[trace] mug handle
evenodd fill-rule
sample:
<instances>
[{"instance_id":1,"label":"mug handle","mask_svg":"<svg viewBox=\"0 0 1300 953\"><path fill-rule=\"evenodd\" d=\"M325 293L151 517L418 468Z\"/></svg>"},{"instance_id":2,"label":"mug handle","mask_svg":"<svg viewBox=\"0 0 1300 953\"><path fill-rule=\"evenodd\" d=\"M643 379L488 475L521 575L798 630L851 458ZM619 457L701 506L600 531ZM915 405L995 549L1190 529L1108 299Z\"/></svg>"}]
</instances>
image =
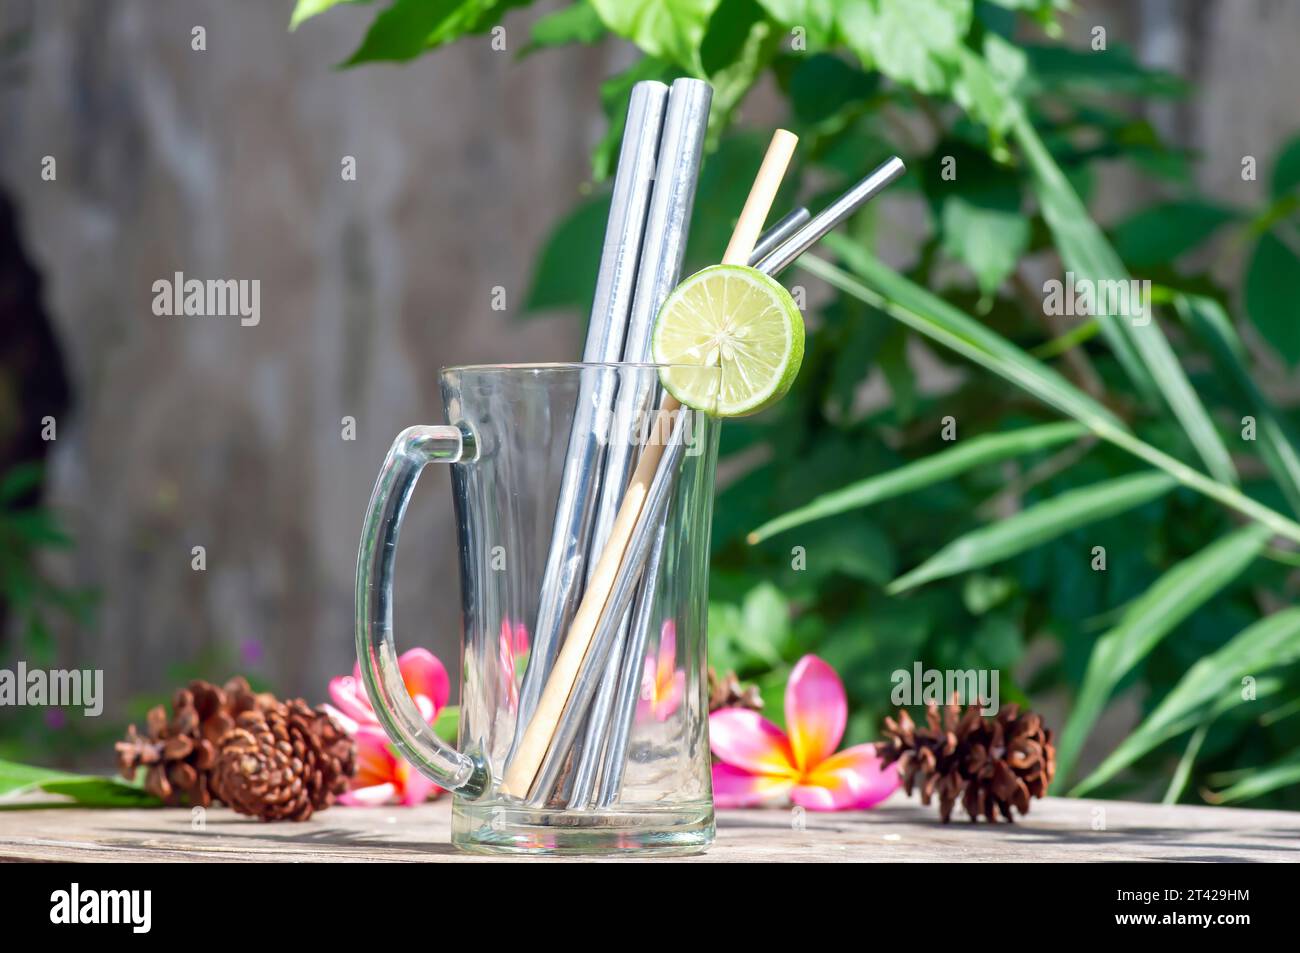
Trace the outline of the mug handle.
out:
<instances>
[{"instance_id":1,"label":"mug handle","mask_svg":"<svg viewBox=\"0 0 1300 953\"><path fill-rule=\"evenodd\" d=\"M396 548L400 526L419 475L427 464L434 462L455 463L473 455L473 436L452 425L421 425L402 430L391 447L374 486L365 517L358 557L356 584L356 649L364 684L377 718L396 747L418 770L444 788L475 799L485 792L492 777L484 759L471 757L445 744L421 715L407 691L399 669L392 628L392 595Z\"/></svg>"}]
</instances>

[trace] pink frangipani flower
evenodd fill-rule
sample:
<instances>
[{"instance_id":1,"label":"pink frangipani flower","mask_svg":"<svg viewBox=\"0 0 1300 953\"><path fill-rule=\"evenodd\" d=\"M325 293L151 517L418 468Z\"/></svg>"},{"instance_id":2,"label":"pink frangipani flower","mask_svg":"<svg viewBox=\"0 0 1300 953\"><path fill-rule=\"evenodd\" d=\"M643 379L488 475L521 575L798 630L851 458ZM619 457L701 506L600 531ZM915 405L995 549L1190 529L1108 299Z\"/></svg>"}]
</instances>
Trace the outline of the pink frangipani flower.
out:
<instances>
[{"instance_id":1,"label":"pink frangipani flower","mask_svg":"<svg viewBox=\"0 0 1300 953\"><path fill-rule=\"evenodd\" d=\"M681 702L685 686L685 672L676 668L676 638L675 623L668 619L662 624L657 656L645 659L641 693L638 705L637 719L642 721L649 715L661 722L666 721L675 713Z\"/></svg>"},{"instance_id":2,"label":"pink frangipani flower","mask_svg":"<svg viewBox=\"0 0 1300 953\"><path fill-rule=\"evenodd\" d=\"M883 769L872 744L857 745L836 753L847 723L847 701L841 680L828 664L816 656L806 655L796 664L785 690L785 713L788 733L750 709L724 708L710 715L710 746L717 759L713 766L714 799L718 807L784 806L792 804L819 811L866 809L888 797L900 785L895 765Z\"/></svg>"},{"instance_id":3,"label":"pink frangipani flower","mask_svg":"<svg viewBox=\"0 0 1300 953\"><path fill-rule=\"evenodd\" d=\"M339 798L340 803L348 805L420 804L441 789L394 751L380 724L366 693L358 665L351 676L343 676L330 680L329 692L334 704L323 706L346 733L353 738L357 748L357 772L348 791ZM408 692L425 720L432 725L450 697L450 680L444 665L427 649L414 648L399 656L399 669Z\"/></svg>"}]
</instances>

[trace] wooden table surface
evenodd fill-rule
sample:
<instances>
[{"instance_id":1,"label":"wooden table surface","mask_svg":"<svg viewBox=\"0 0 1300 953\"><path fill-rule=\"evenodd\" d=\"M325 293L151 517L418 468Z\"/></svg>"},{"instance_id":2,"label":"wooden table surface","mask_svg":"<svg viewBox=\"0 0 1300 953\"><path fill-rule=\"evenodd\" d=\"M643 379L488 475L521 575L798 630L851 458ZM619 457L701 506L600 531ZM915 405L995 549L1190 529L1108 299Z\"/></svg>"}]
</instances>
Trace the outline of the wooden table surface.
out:
<instances>
[{"instance_id":1,"label":"wooden table surface","mask_svg":"<svg viewBox=\"0 0 1300 953\"><path fill-rule=\"evenodd\" d=\"M705 854L680 860L695 862L804 861L1294 861L1300 858L1300 813L1051 798L1034 802L1030 815L1015 825L940 824L934 812L899 795L869 813L822 814L769 810L719 812L717 843ZM476 861L490 859L461 854L449 845L449 799L414 808L333 808L304 823L265 824L219 808L207 810L200 827L186 809L89 810L74 808L0 811L0 860L193 862L198 861Z\"/></svg>"}]
</instances>

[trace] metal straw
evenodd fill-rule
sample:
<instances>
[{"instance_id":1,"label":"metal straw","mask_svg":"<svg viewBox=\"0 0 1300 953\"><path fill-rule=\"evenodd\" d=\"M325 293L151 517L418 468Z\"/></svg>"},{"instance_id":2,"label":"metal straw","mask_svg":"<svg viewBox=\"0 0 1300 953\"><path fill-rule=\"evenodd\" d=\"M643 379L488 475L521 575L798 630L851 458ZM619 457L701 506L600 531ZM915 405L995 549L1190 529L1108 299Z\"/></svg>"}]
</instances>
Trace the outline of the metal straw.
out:
<instances>
[{"instance_id":1,"label":"metal straw","mask_svg":"<svg viewBox=\"0 0 1300 953\"><path fill-rule=\"evenodd\" d=\"M774 250L799 231L811 218L808 208L800 206L779 220L761 236L750 256L749 265L755 266Z\"/></svg>"},{"instance_id":2,"label":"metal straw","mask_svg":"<svg viewBox=\"0 0 1300 953\"><path fill-rule=\"evenodd\" d=\"M818 241L904 173L905 165L896 155L888 160L834 201L756 265L759 270L770 275L779 274Z\"/></svg>"},{"instance_id":3,"label":"metal straw","mask_svg":"<svg viewBox=\"0 0 1300 953\"><path fill-rule=\"evenodd\" d=\"M647 556L665 519L672 488L684 453L684 431L688 413L683 410L677 412L672 432L634 527L603 612L553 736L528 795L528 804L542 807L548 802L583 722L583 713L588 710L598 686L605 681L611 656Z\"/></svg>"},{"instance_id":4,"label":"metal straw","mask_svg":"<svg viewBox=\"0 0 1300 953\"><path fill-rule=\"evenodd\" d=\"M532 635L529 661L522 681L514 744L518 742L541 694L562 638L577 606L604 453L598 430L613 404L616 381L613 374L584 375L572 424L536 621ZM648 81L635 84L631 93L583 357L586 362L614 363L621 359L653 181L668 89L663 83Z\"/></svg>"},{"instance_id":5,"label":"metal straw","mask_svg":"<svg viewBox=\"0 0 1300 953\"><path fill-rule=\"evenodd\" d=\"M646 225L631 312L622 351L622 362L636 364L647 362L654 319L664 300L680 280L712 97L712 87L704 81L682 78L671 84L658 153L658 168ZM600 499L590 544L589 570L605 546L635 462L633 439L615 439L608 446ZM589 800L615 680L612 676L602 684L593 711L587 715L588 730L582 734L574 752L576 769L569 800L570 807L582 806ZM613 418L616 428L648 418L658 386L652 375L642 375L635 387L624 386L618 394ZM627 623L623 622L616 641L620 649Z\"/></svg>"}]
</instances>

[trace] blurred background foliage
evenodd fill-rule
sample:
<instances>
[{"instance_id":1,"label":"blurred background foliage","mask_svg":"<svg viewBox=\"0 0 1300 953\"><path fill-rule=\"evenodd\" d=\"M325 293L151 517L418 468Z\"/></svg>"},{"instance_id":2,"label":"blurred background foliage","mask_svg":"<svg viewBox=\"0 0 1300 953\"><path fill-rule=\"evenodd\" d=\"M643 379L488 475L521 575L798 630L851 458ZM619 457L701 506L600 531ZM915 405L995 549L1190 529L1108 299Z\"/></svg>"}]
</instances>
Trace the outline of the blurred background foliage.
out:
<instances>
[{"instance_id":1,"label":"blurred background foliage","mask_svg":"<svg viewBox=\"0 0 1300 953\"><path fill-rule=\"evenodd\" d=\"M790 664L807 651L826 657L842 674L853 706L848 741L870 740L888 706L891 673L920 661L930 669L999 669L1003 703L1065 699L1057 791L1300 807L1300 610L1296 610L1300 489L1293 410L1268 403L1238 324L1287 368L1300 361L1300 315L1288 287L1300 273L1300 137L1286 145L1256 208L1228 208L1197 195L1189 170L1196 157L1168 145L1134 105L1193 94L1178 77L1147 69L1102 33L1083 51L1059 44L1061 0L582 0L537 20L524 52L620 36L642 55L601 89L609 130L591 157L595 183L609 178L630 85L643 78L706 77L716 89L709 150L697 197L687 270L717 260L768 135L734 122L749 90L770 76L802 141L783 207L801 199L814 210L890 154L901 154L911 171L902 185L926 209L926 229L900 238L872 207L820 251L839 260L800 263L832 288L811 284L809 349L795 391L773 411L726 426L714 528L710 661L759 682L773 717ZM398 0L380 12L349 64L411 58L468 35L488 33L515 2ZM558 225L538 260L528 308L588 308L608 201L599 188ZM1049 315L1044 282L1066 273L1085 280L1150 280L1157 317ZM1101 160L1128 163L1149 180L1156 201L1103 231L1086 213ZM1127 694L1141 704L1141 721L1086 778L1076 769L1085 744L1109 703ZM1252 246L1234 288L1212 280L1213 249L1234 243ZM300 0L294 24L333 5L329 0ZM904 267L892 270L874 255L884 245ZM808 280L792 268L787 285Z\"/></svg>"},{"instance_id":2,"label":"blurred background foliage","mask_svg":"<svg viewBox=\"0 0 1300 953\"><path fill-rule=\"evenodd\" d=\"M843 675L852 708L848 742L871 740L890 703L891 673L920 661L928 668L997 668L1002 698L1039 707L1063 734L1058 792L1300 808L1300 611L1292 607L1300 584L1300 464L1293 435L1300 416L1274 383L1300 363L1300 315L1289 286L1300 273L1300 137L1250 165L1272 170L1251 206L1231 207L1198 194L1192 173L1197 157L1164 141L1144 108L1196 95L1182 78L1143 67L1115 37L1082 49L1062 44L1060 23L1073 13L1061 0L582 0L535 19L527 43L511 38L512 55L529 56L575 44L630 42L636 56L601 88L608 129L592 153L592 186L539 250L527 310L587 314L627 94L640 78L706 77L716 89L709 147L697 197L687 270L718 259L771 130L745 127L742 106L755 86L778 96L801 145L778 211L800 202L815 210L890 154L901 154L910 169L889 200L907 202L924 226L901 229L883 201L865 210L783 279L807 293L808 351L792 395L769 412L725 427L714 530L710 662L759 683L774 719L790 665L807 651L823 656ZM35 568L42 548L66 544L52 519L25 499L34 471L13 470L0 489L4 602L32 619L19 647L38 660L44 612L88 611L94 597L43 585ZM524 0L396 0L380 6L348 65L409 60L469 36L484 37ZM1046 313L1044 282L1070 272L1083 279L1150 279L1156 308L1152 324ZM1152 201L1102 228L1088 216L1103 166L1117 163L1143 178ZM258 666L249 656L198 660L175 679ZM292 27L345 1L297 0ZM1096 728L1123 707L1132 710L1120 736ZM6 739L18 758L40 733L36 726ZM1225 282L1222 260L1244 264ZM57 744L87 744L63 732Z\"/></svg>"}]
</instances>

